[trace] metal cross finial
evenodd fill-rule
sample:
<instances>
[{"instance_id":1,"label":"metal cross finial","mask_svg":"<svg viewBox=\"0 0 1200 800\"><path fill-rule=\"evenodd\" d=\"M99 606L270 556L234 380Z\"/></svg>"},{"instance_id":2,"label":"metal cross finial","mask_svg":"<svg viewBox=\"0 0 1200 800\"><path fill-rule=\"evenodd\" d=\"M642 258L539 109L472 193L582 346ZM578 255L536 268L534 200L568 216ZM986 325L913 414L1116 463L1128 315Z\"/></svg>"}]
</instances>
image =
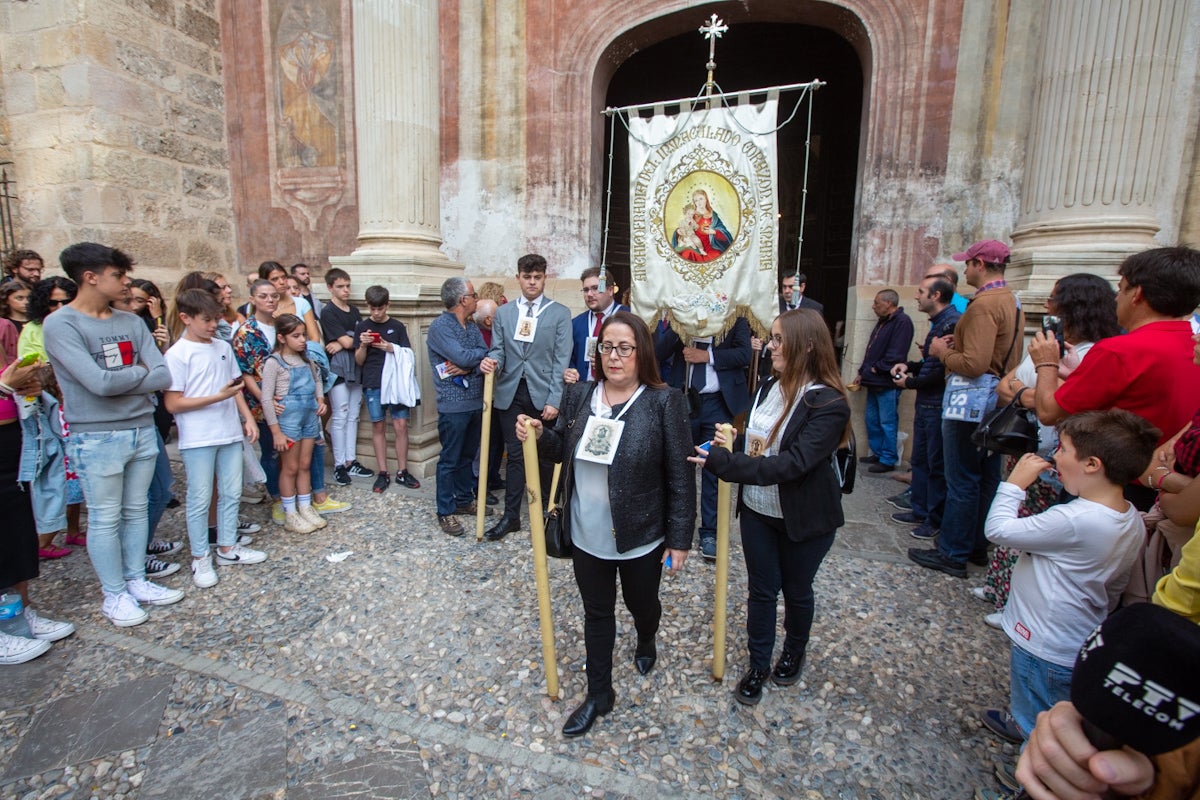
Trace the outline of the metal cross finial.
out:
<instances>
[{"instance_id":1,"label":"metal cross finial","mask_svg":"<svg viewBox=\"0 0 1200 800\"><path fill-rule=\"evenodd\" d=\"M709 59L706 65L708 72L706 88L706 94L711 95L714 86L713 75L716 66L715 59L715 47L716 39L721 38L722 34L728 30L728 26L714 13L710 18L707 24L698 29L710 43Z\"/></svg>"}]
</instances>

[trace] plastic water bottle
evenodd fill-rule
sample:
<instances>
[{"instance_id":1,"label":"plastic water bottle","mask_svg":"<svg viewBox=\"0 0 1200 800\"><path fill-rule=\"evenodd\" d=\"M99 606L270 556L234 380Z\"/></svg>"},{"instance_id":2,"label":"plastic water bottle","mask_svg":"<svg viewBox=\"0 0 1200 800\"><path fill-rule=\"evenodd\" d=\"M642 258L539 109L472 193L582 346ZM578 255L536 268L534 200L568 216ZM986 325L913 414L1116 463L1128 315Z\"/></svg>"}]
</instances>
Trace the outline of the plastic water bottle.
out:
<instances>
[{"instance_id":1,"label":"plastic water bottle","mask_svg":"<svg viewBox=\"0 0 1200 800\"><path fill-rule=\"evenodd\" d=\"M25 616L23 602L19 593L11 590L6 590L0 597L0 632L24 638L33 638L28 622Z\"/></svg>"}]
</instances>

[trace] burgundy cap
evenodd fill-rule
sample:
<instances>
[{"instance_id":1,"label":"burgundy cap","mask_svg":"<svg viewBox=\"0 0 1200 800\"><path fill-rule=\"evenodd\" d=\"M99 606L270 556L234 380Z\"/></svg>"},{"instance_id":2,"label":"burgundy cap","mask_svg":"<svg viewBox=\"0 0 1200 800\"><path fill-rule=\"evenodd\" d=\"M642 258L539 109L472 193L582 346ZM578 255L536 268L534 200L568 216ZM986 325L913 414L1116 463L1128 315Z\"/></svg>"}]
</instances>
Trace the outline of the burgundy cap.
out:
<instances>
[{"instance_id":1,"label":"burgundy cap","mask_svg":"<svg viewBox=\"0 0 1200 800\"><path fill-rule=\"evenodd\" d=\"M961 263L969 260L978 259L991 264L1006 264L1010 256L1010 250L1008 246L998 240L982 240L971 245L965 252L952 254L952 259Z\"/></svg>"}]
</instances>

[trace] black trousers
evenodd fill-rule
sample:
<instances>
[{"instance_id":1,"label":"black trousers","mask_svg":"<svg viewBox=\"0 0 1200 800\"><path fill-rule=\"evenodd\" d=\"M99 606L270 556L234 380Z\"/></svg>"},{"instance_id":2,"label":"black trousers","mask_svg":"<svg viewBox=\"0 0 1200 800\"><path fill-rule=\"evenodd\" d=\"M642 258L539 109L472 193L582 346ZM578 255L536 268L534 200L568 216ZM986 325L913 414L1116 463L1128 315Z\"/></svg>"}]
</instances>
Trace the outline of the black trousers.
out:
<instances>
[{"instance_id":1,"label":"black trousers","mask_svg":"<svg viewBox=\"0 0 1200 800\"><path fill-rule=\"evenodd\" d=\"M502 427L507 456L504 515L517 520L521 519L521 507L526 504L525 491L525 469L522 443L516 438L515 430L517 417L522 414L541 420L542 408L533 406L526 383L523 378L519 384L511 405L506 409L499 410L499 420ZM549 492L553 471L553 465L545 462L539 462L539 472L541 476L543 507Z\"/></svg>"},{"instance_id":2,"label":"black trousers","mask_svg":"<svg viewBox=\"0 0 1200 800\"><path fill-rule=\"evenodd\" d=\"M612 664L616 633L615 607L616 601L616 581L619 573L624 603L632 615L639 640L651 638L657 633L662 611L659 595L664 543L642 557L628 560L610 560L598 558L576 548L574 552L573 566L585 613L584 629L587 666L588 695L607 693L612 689Z\"/></svg>"},{"instance_id":3,"label":"black trousers","mask_svg":"<svg viewBox=\"0 0 1200 800\"><path fill-rule=\"evenodd\" d=\"M762 515L748 508L742 508L740 515L741 539L748 577L747 621L748 646L751 668L769 670L775 642L777 599L781 588L784 596L784 649L795 654L804 655L815 611L815 600L812 584L821 563L834 542L835 532L796 543L788 538L782 519Z\"/></svg>"}]
</instances>

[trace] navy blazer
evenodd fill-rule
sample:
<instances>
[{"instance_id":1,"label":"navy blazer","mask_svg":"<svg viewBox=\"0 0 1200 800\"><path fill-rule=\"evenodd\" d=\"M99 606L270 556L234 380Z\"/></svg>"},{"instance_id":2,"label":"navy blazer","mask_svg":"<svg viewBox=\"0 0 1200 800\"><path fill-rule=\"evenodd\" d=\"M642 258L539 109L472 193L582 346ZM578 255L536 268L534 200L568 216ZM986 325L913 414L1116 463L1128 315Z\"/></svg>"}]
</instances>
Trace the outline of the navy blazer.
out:
<instances>
[{"instance_id":1,"label":"navy blazer","mask_svg":"<svg viewBox=\"0 0 1200 800\"><path fill-rule=\"evenodd\" d=\"M731 415L736 416L746 411L750 406L746 372L752 360L751 333L748 322L740 316L721 342L713 348L713 365L716 370L720 391ZM661 365L671 358L668 371L663 377L669 385L686 391L687 365L682 356L684 343L670 327L655 334L656 357Z\"/></svg>"},{"instance_id":2,"label":"navy blazer","mask_svg":"<svg viewBox=\"0 0 1200 800\"><path fill-rule=\"evenodd\" d=\"M823 316L823 304L810 298L806 295L801 295L800 300L797 307L803 309L812 309ZM781 294L779 297L779 314L787 310L784 299Z\"/></svg>"},{"instance_id":3,"label":"navy blazer","mask_svg":"<svg viewBox=\"0 0 1200 800\"><path fill-rule=\"evenodd\" d=\"M573 346L569 366L577 371L580 376L580 381L586 381L588 377L587 369L588 363L585 356L586 341L591 335L594 325L594 312L587 310L572 319L572 336ZM629 311L628 307L616 302L614 313L621 311Z\"/></svg>"},{"instance_id":4,"label":"navy blazer","mask_svg":"<svg viewBox=\"0 0 1200 800\"><path fill-rule=\"evenodd\" d=\"M850 415L850 408L844 396L834 388L824 387L807 392L781 435L778 455L752 457L744 453L744 437L740 437L732 452L713 446L704 467L724 480L744 485L777 485L785 528L789 539L797 542L831 533L844 524L841 489L831 458L843 438ZM755 399L759 404L776 381L771 379L760 387ZM738 512L745 508L739 486Z\"/></svg>"}]
</instances>

